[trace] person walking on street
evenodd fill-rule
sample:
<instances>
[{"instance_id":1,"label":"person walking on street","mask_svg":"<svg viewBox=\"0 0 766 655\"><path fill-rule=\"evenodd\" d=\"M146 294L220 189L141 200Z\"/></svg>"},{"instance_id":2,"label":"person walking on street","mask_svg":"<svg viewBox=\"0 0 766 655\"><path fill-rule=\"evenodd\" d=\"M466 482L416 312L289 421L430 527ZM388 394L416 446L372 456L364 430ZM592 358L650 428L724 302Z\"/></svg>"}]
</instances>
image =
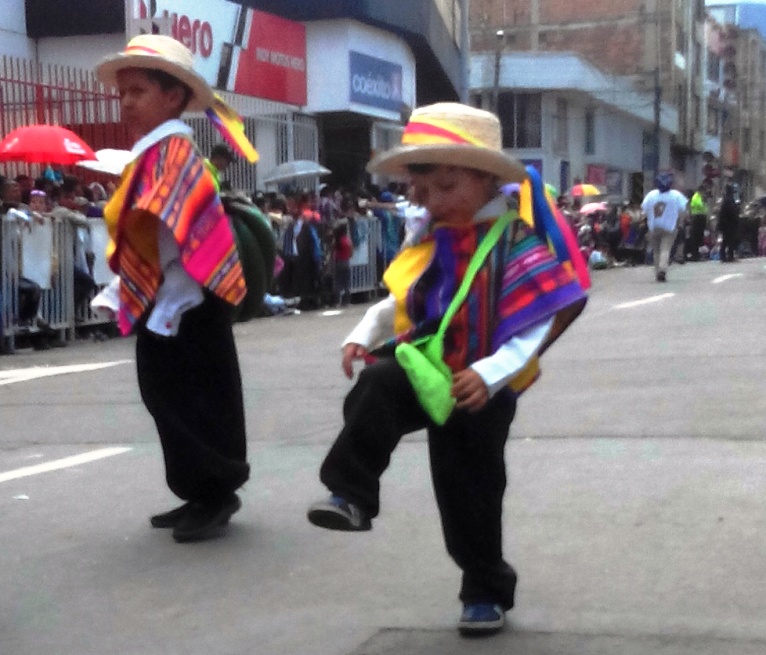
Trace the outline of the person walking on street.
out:
<instances>
[{"instance_id":1,"label":"person walking on street","mask_svg":"<svg viewBox=\"0 0 766 655\"><path fill-rule=\"evenodd\" d=\"M690 235L686 242L685 255L690 261L700 262L700 249L704 243L704 235L708 222L708 218L709 210L707 204L709 189L706 184L701 184L691 198L689 206L691 217Z\"/></svg>"},{"instance_id":2,"label":"person walking on street","mask_svg":"<svg viewBox=\"0 0 766 655\"><path fill-rule=\"evenodd\" d=\"M642 203L642 210L647 218L650 245L652 249L655 273L655 277L658 282L666 282L667 270L671 260L671 250L676 237L676 232L679 221L683 221L688 203L687 198L680 192L672 188L674 178L671 171L659 173L656 180L656 187L646 195Z\"/></svg>"},{"instance_id":3,"label":"person walking on street","mask_svg":"<svg viewBox=\"0 0 766 655\"><path fill-rule=\"evenodd\" d=\"M343 403L344 426L321 466L320 479L330 491L330 498L311 505L306 516L312 524L329 530L368 531L380 509L380 478L402 436L423 428L427 429L432 477L447 550L462 571L460 633L473 635L494 633L504 625L505 612L513 607L517 575L502 555L502 509L506 478L504 451L519 392L534 380L537 357L583 309L586 297L573 268L560 263L533 229L509 210L498 184L524 180L524 168L502 150L501 127L494 114L457 103L440 103L415 110L405 130L402 145L377 156L368 166L369 171L395 176L409 173L416 195L428 210L435 229L418 244L400 251L383 278L392 295L371 308L342 345L342 369L353 378L353 361L368 358L371 350L390 337L388 345L376 351L377 361L365 367ZM408 375L393 352L403 343L434 333L462 281L477 249L490 232L499 239L475 275L466 300L452 316L444 340L444 360L452 373L451 395L457 403L443 425L427 413ZM538 178L538 200L544 197L542 181Z\"/></svg>"},{"instance_id":4,"label":"person walking on street","mask_svg":"<svg viewBox=\"0 0 766 655\"><path fill-rule=\"evenodd\" d=\"M141 35L131 40L124 51L106 58L97 67L98 78L107 86L119 89L122 116L135 139L132 151L134 159L123 174L121 185L103 211L112 242L108 256L109 265L119 277L119 327L123 334L135 333L138 382L143 402L156 423L164 457L168 488L185 502L178 508L150 517L153 528L171 528L178 543L212 538L242 505L235 491L249 478L241 378L231 322L231 308L244 298L246 287L229 222L203 157L192 139L192 130L179 119L185 110L202 111L216 103L212 89L193 68L193 54L178 41L163 35Z\"/></svg>"},{"instance_id":5,"label":"person walking on street","mask_svg":"<svg viewBox=\"0 0 766 655\"><path fill-rule=\"evenodd\" d=\"M739 204L736 200L734 186L730 183L726 183L724 195L719 211L718 220L718 228L722 235L721 254L720 261L723 263L735 261L735 254L738 244L738 233L740 214L740 209Z\"/></svg>"}]
</instances>

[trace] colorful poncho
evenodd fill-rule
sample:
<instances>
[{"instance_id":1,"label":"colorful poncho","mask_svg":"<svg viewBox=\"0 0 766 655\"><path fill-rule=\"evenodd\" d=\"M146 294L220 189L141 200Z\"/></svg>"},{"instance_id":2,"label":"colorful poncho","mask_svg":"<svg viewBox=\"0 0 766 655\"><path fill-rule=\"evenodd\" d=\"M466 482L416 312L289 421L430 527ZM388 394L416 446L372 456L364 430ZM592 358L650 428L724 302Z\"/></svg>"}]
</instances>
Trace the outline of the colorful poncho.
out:
<instances>
[{"instance_id":1,"label":"colorful poncho","mask_svg":"<svg viewBox=\"0 0 766 655\"><path fill-rule=\"evenodd\" d=\"M247 291L228 219L214 187L213 181L192 141L182 135L173 135L151 146L125 171L119 188L103 211L112 242L108 254L109 267L121 277L119 323L122 334L128 334L153 301L162 280L159 257L157 220L164 222L173 234L179 247L181 263L191 278L231 304L239 304Z\"/></svg>"},{"instance_id":2,"label":"colorful poncho","mask_svg":"<svg viewBox=\"0 0 766 655\"><path fill-rule=\"evenodd\" d=\"M475 278L467 299L455 315L445 335L444 359L453 371L458 371L491 354L513 337L553 317L564 308L585 299L585 293L574 270L558 261L533 229L516 219L506 231ZM490 229L493 219L460 227L436 227L431 235L418 245L402 252L385 273L384 280L396 300L395 330L397 343L434 333L461 281L477 245ZM522 385L513 387L519 392L534 380L532 374Z\"/></svg>"}]
</instances>

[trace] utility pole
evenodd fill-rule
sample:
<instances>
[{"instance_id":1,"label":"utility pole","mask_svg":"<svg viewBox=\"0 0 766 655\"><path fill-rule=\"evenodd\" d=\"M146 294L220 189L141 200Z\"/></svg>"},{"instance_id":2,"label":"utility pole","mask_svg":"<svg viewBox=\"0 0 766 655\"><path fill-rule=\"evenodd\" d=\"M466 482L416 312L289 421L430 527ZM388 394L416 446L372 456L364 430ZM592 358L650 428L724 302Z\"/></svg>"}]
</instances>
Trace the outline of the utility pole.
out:
<instances>
[{"instance_id":1,"label":"utility pole","mask_svg":"<svg viewBox=\"0 0 766 655\"><path fill-rule=\"evenodd\" d=\"M497 40L497 45L495 54L494 71L494 77L492 103L492 110L496 115L499 111L499 99L500 77L502 56L505 42L505 34L504 30L497 30L496 34Z\"/></svg>"},{"instance_id":2,"label":"utility pole","mask_svg":"<svg viewBox=\"0 0 766 655\"><path fill-rule=\"evenodd\" d=\"M660 70L658 65L654 70L654 126L652 144L653 149L652 156L652 165L653 179L656 179L659 172L660 156L661 117L662 99L662 89L660 81Z\"/></svg>"},{"instance_id":3,"label":"utility pole","mask_svg":"<svg viewBox=\"0 0 766 655\"><path fill-rule=\"evenodd\" d=\"M469 21L469 0L460 0L459 4L460 12L460 24L461 62L461 80L460 99L462 103L468 103L470 96L470 79L471 57Z\"/></svg>"}]
</instances>

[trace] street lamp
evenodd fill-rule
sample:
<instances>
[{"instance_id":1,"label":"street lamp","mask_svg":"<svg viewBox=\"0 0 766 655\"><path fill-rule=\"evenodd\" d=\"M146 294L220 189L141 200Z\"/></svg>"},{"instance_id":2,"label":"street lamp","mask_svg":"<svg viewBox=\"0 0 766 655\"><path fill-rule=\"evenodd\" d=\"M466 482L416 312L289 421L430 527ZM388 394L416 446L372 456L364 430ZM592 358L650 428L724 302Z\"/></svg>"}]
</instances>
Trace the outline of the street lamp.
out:
<instances>
[{"instance_id":1,"label":"street lamp","mask_svg":"<svg viewBox=\"0 0 766 655\"><path fill-rule=\"evenodd\" d=\"M497 45L495 55L494 78L492 104L492 109L495 114L497 114L499 110L499 90L500 84L501 58L505 43L505 31L501 29L496 31Z\"/></svg>"}]
</instances>

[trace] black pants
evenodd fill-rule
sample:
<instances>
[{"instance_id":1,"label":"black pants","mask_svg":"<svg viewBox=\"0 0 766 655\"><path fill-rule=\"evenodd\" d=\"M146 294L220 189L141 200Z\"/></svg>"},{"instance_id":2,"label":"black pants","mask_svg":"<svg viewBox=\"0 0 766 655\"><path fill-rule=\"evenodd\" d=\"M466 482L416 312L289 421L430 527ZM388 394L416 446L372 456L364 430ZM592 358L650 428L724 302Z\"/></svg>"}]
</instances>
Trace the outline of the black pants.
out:
<instances>
[{"instance_id":1,"label":"black pants","mask_svg":"<svg viewBox=\"0 0 766 655\"><path fill-rule=\"evenodd\" d=\"M704 242L704 233L707 222L707 216L704 214L696 214L691 216L691 224L689 237L686 241L686 248L685 255L692 261L700 261L700 248Z\"/></svg>"},{"instance_id":2,"label":"black pants","mask_svg":"<svg viewBox=\"0 0 766 655\"><path fill-rule=\"evenodd\" d=\"M18 294L19 308L18 317L20 321L26 323L32 321L37 315L41 300L41 287L36 283L24 277L20 277L18 281Z\"/></svg>"},{"instance_id":3,"label":"black pants","mask_svg":"<svg viewBox=\"0 0 766 655\"><path fill-rule=\"evenodd\" d=\"M734 225L727 225L722 228L721 261L726 262L733 262L734 260L738 245L738 232L736 224Z\"/></svg>"},{"instance_id":4,"label":"black pants","mask_svg":"<svg viewBox=\"0 0 766 655\"><path fill-rule=\"evenodd\" d=\"M87 299L88 299L91 293L96 290L97 286L95 282L89 273L81 268L75 267L74 270L74 298L75 308L79 308L82 303Z\"/></svg>"},{"instance_id":5,"label":"black pants","mask_svg":"<svg viewBox=\"0 0 766 655\"><path fill-rule=\"evenodd\" d=\"M335 261L333 288L334 301L340 303L345 298L345 302L350 302L351 271L349 261Z\"/></svg>"},{"instance_id":6,"label":"black pants","mask_svg":"<svg viewBox=\"0 0 766 655\"><path fill-rule=\"evenodd\" d=\"M136 353L139 389L145 405L156 423L164 455L167 483L171 490L182 499L204 502L218 500L240 487L249 478L249 466L246 461L246 436L240 372L228 306L222 301L208 294L203 304L184 313L177 337L161 337L147 330L142 321L137 330Z\"/></svg>"},{"instance_id":7,"label":"black pants","mask_svg":"<svg viewBox=\"0 0 766 655\"><path fill-rule=\"evenodd\" d=\"M460 598L464 603L483 602L498 603L508 610L513 606L516 574L502 557L502 503L506 482L504 450L510 424L515 412L515 399L509 390L500 391L481 412L473 414L456 410L445 425L440 427L431 422L419 404L405 373L393 358L384 358L363 370L343 404L345 425L322 465L321 480L333 492L358 505L374 517L379 513L379 478L388 466L391 454L404 434L427 427L433 485L440 513L447 550L463 572Z\"/></svg>"}]
</instances>

